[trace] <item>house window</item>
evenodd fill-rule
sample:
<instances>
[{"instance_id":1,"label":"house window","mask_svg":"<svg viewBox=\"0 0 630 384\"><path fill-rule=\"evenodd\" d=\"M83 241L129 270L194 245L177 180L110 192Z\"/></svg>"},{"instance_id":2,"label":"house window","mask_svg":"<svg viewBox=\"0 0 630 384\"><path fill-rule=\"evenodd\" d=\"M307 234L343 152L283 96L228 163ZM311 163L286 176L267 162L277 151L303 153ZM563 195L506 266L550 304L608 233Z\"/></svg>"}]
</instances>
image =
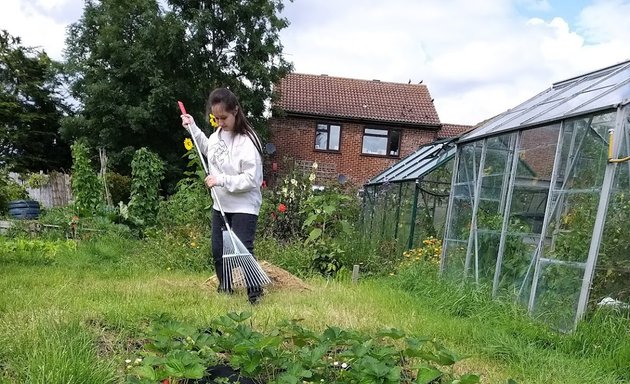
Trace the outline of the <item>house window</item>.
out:
<instances>
[{"instance_id":1,"label":"house window","mask_svg":"<svg viewBox=\"0 0 630 384\"><path fill-rule=\"evenodd\" d=\"M362 154L395 157L400 157L400 144L401 134L399 130L380 128L365 128L363 136Z\"/></svg>"},{"instance_id":2,"label":"house window","mask_svg":"<svg viewBox=\"0 0 630 384\"><path fill-rule=\"evenodd\" d=\"M332 124L318 123L317 126L315 144L315 150L328 151L339 151L340 148L341 125Z\"/></svg>"}]
</instances>

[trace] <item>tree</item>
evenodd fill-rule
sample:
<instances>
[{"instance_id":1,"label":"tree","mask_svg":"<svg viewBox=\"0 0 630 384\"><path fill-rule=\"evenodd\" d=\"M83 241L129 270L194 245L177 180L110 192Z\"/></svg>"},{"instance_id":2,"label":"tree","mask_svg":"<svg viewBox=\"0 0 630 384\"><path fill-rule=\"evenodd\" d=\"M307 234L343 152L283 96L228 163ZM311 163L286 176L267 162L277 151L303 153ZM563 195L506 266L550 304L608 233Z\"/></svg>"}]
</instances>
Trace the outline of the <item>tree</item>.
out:
<instances>
[{"instance_id":1,"label":"tree","mask_svg":"<svg viewBox=\"0 0 630 384\"><path fill-rule=\"evenodd\" d=\"M200 126L207 126L207 118L203 112L209 91L218 86L227 86L239 96L245 110L251 114L252 121L259 130L263 129L265 104L272 95L272 86L290 70L290 66L283 58L278 32L289 23L278 15L283 6L280 0L235 1L231 0L171 0L161 9L156 0L87 0L82 18L70 28L67 40L67 67L73 95L81 104L78 114L64 122L64 133L67 138L88 137L92 146L106 148L112 165L119 172L129 174L131 159L136 149L147 146L167 163L166 177L172 187L185 169L182 142L186 134L181 125L176 100L183 100Z\"/></svg>"},{"instance_id":2,"label":"tree","mask_svg":"<svg viewBox=\"0 0 630 384\"><path fill-rule=\"evenodd\" d=\"M11 36L8 32L3 30L0 34L0 164L5 164L12 170L19 172L31 171L68 169L71 164L70 146L59 136L60 122L67 108L63 103L59 94L61 85L58 74L59 66L50 59L45 52L22 46L19 38Z\"/></svg>"}]
</instances>

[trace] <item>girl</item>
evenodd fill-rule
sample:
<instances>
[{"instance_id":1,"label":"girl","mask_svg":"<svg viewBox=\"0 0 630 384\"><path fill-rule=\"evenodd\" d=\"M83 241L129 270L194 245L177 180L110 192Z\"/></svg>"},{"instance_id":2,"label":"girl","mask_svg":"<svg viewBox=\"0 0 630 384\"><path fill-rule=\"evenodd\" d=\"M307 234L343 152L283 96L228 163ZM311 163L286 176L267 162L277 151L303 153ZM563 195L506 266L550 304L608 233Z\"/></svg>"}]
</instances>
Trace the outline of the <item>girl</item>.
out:
<instances>
[{"instance_id":1,"label":"girl","mask_svg":"<svg viewBox=\"0 0 630 384\"><path fill-rule=\"evenodd\" d=\"M208 137L196 126L193 118L188 114L181 115L182 124L195 138L201 152L205 154L208 161L209 174L205 179L205 185L213 190L223 209L228 223L235 233L252 255L254 250L254 241L258 216L262 200L261 188L262 182L262 146L258 137L246 118L236 96L227 88L218 88L211 92L206 105L206 112L211 120L215 118L218 128ZM216 200L213 204L212 229L212 252L216 274L218 278L220 292L224 279L228 279L228 288L226 293L232 293L230 286L231 276L223 276L223 242L222 231L225 226ZM262 296L263 292L261 286L252 286L247 289L249 303L256 304Z\"/></svg>"}]
</instances>

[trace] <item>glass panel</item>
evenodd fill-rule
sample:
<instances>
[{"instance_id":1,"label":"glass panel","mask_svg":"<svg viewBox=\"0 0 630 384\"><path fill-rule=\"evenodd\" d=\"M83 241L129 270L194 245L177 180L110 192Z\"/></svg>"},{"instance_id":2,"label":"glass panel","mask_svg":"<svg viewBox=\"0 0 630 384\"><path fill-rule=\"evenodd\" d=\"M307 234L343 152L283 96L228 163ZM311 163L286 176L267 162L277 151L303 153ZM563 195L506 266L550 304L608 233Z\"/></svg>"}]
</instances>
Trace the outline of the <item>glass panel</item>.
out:
<instances>
[{"instance_id":1,"label":"glass panel","mask_svg":"<svg viewBox=\"0 0 630 384\"><path fill-rule=\"evenodd\" d=\"M503 200L507 192L507 183L509 182L515 133L494 137L487 139L486 157L484 163L476 224L477 232L474 239L473 267L476 271L479 281L488 283L492 281L494 276L503 219Z\"/></svg>"},{"instance_id":2,"label":"glass panel","mask_svg":"<svg viewBox=\"0 0 630 384\"><path fill-rule=\"evenodd\" d=\"M402 184L400 204L396 234L398 249L398 254L402 254L403 251L406 250L409 243L413 206L413 202L415 186L415 182L406 182Z\"/></svg>"},{"instance_id":3,"label":"glass panel","mask_svg":"<svg viewBox=\"0 0 630 384\"><path fill-rule=\"evenodd\" d=\"M443 245L446 258L444 261L444 266L443 275L456 280L460 280L464 279L465 264L467 247L467 240L461 240L447 239Z\"/></svg>"},{"instance_id":4,"label":"glass panel","mask_svg":"<svg viewBox=\"0 0 630 384\"><path fill-rule=\"evenodd\" d=\"M317 130L316 133L316 138L315 149L326 150L328 147L328 135L327 126L325 125L318 124Z\"/></svg>"},{"instance_id":5,"label":"glass panel","mask_svg":"<svg viewBox=\"0 0 630 384\"><path fill-rule=\"evenodd\" d=\"M380 129L366 128L365 130L365 134L383 136L387 136L388 134L388 130L384 129Z\"/></svg>"},{"instance_id":6,"label":"glass panel","mask_svg":"<svg viewBox=\"0 0 630 384\"><path fill-rule=\"evenodd\" d=\"M568 98L565 101L546 113L536 118L534 121L541 121L563 116L564 114L568 113L577 107L590 100L596 98L600 95L610 90L611 86L606 87L599 87L592 89L590 89L580 93L574 97Z\"/></svg>"},{"instance_id":7,"label":"glass panel","mask_svg":"<svg viewBox=\"0 0 630 384\"><path fill-rule=\"evenodd\" d=\"M558 184L550 190L551 210L547 214L549 222L541 257L542 268L540 272L534 307L537 313L561 329L572 329L575 316L576 304L581 288L585 264L591 243L602 183L607 161L607 144L606 131L613 125L615 113L581 118L565 122L565 126L558 172L559 176Z\"/></svg>"},{"instance_id":8,"label":"glass panel","mask_svg":"<svg viewBox=\"0 0 630 384\"><path fill-rule=\"evenodd\" d=\"M475 184L479 167L483 143L484 142L480 141L460 146L459 151L458 172L456 176L456 184L451 187L454 194L453 202L453 206L451 210L451 215L448 219L449 224L448 233L448 238L445 239L445 250L444 273L450 275L463 278L466 254L472 219L472 211L474 198Z\"/></svg>"},{"instance_id":9,"label":"glass panel","mask_svg":"<svg viewBox=\"0 0 630 384\"><path fill-rule=\"evenodd\" d=\"M564 330L569 330L573 329L576 310L584 272L584 268L574 265L565 264L549 261L543 261L541 265L540 278L538 283L533 311L534 315L557 329Z\"/></svg>"},{"instance_id":10,"label":"glass panel","mask_svg":"<svg viewBox=\"0 0 630 384\"><path fill-rule=\"evenodd\" d=\"M331 125L330 128L330 144L328 149L337 151L340 147L340 133L341 127L338 125Z\"/></svg>"},{"instance_id":11,"label":"glass panel","mask_svg":"<svg viewBox=\"0 0 630 384\"><path fill-rule=\"evenodd\" d=\"M386 155L387 137L383 137L365 136L364 134L363 141L362 153L367 154Z\"/></svg>"},{"instance_id":12,"label":"glass panel","mask_svg":"<svg viewBox=\"0 0 630 384\"><path fill-rule=\"evenodd\" d=\"M543 222L559 132L560 126L556 125L523 131L521 135L515 181L513 188L509 215L508 232L506 236L499 281L498 290L499 294L506 295L525 301L529 299L529 292L534 270L534 258Z\"/></svg>"},{"instance_id":13,"label":"glass panel","mask_svg":"<svg viewBox=\"0 0 630 384\"><path fill-rule=\"evenodd\" d=\"M607 303L612 307L619 307L619 302L630 303L630 232L627 228L630 221L630 162L616 164L615 178L608 208L602 241L600 248L589 300L589 305L592 309L597 303ZM630 157L630 124L626 118L625 131L621 137L619 158Z\"/></svg>"},{"instance_id":14,"label":"glass panel","mask_svg":"<svg viewBox=\"0 0 630 384\"><path fill-rule=\"evenodd\" d=\"M389 156L398 156L399 154L400 142L400 132L395 130L392 130L390 134L390 138L388 152Z\"/></svg>"}]
</instances>

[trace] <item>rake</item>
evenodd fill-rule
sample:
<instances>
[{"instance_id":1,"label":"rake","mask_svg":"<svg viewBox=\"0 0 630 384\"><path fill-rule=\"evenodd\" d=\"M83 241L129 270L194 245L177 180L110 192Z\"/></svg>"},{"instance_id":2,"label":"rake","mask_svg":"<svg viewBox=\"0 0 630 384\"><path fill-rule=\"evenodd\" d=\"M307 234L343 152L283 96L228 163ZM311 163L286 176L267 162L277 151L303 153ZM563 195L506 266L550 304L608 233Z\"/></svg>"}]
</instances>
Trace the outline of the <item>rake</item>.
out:
<instances>
[{"instance_id":1,"label":"rake","mask_svg":"<svg viewBox=\"0 0 630 384\"><path fill-rule=\"evenodd\" d=\"M220 288L229 293L233 287L243 287L247 289L258 288L270 284L271 280L253 256L233 231L227 220L217 195L211 187L211 195L218 206L226 228L222 233L223 245L223 278L220 282ZM196 140L195 135L191 134L191 136L200 159L206 175L209 175L209 165L205 161ZM178 101L182 114L187 114L182 103Z\"/></svg>"}]
</instances>

